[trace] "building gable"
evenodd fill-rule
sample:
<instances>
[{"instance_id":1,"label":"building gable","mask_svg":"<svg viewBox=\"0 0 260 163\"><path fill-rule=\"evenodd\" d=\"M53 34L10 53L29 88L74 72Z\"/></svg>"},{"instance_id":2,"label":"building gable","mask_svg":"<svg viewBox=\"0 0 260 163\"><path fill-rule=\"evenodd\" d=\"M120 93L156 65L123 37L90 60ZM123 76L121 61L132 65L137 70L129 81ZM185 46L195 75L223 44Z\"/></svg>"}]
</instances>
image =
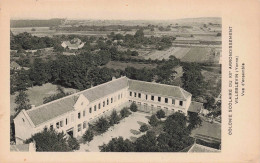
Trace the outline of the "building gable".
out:
<instances>
[{"instance_id":1,"label":"building gable","mask_svg":"<svg viewBox=\"0 0 260 163\"><path fill-rule=\"evenodd\" d=\"M89 100L82 94L80 94L78 99L74 106L75 111L76 110L80 110L85 108L85 106L89 105Z\"/></svg>"}]
</instances>

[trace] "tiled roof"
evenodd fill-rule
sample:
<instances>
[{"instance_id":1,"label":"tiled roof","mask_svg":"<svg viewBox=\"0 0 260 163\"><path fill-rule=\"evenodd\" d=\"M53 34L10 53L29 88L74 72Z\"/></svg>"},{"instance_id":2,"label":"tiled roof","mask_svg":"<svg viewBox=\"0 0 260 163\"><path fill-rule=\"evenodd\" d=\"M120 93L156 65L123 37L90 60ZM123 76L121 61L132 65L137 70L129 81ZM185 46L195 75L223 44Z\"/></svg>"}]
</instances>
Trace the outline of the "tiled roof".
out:
<instances>
[{"instance_id":1,"label":"tiled roof","mask_svg":"<svg viewBox=\"0 0 260 163\"><path fill-rule=\"evenodd\" d=\"M42 123L52 119L56 117L71 111L75 109L73 107L77 100L80 94L82 94L91 102L115 92L119 90L127 87L127 80L126 76L121 78L117 79L97 86L65 97L51 102L37 107L26 111L31 120L34 124L36 126Z\"/></svg>"},{"instance_id":2,"label":"tiled roof","mask_svg":"<svg viewBox=\"0 0 260 163\"><path fill-rule=\"evenodd\" d=\"M56 117L71 111L74 109L73 107L78 97L75 95L71 96L71 95L64 98L59 99L43 105L37 107L26 111L31 120L34 124L36 126L42 123L52 119Z\"/></svg>"},{"instance_id":3,"label":"tiled roof","mask_svg":"<svg viewBox=\"0 0 260 163\"><path fill-rule=\"evenodd\" d=\"M167 96L176 98L182 100L186 100L188 96L191 96L191 94L181 88L177 86L173 86L161 84L148 82L134 80L130 80L129 78L129 88L130 90L139 91L150 93Z\"/></svg>"},{"instance_id":4,"label":"tiled roof","mask_svg":"<svg viewBox=\"0 0 260 163\"><path fill-rule=\"evenodd\" d=\"M29 144L19 144L17 145L10 145L10 151L17 152L28 152L29 150Z\"/></svg>"},{"instance_id":5,"label":"tiled roof","mask_svg":"<svg viewBox=\"0 0 260 163\"><path fill-rule=\"evenodd\" d=\"M188 109L189 112L192 112L199 113L203 107L203 103L199 103L199 102L192 101Z\"/></svg>"},{"instance_id":6,"label":"tiled roof","mask_svg":"<svg viewBox=\"0 0 260 163\"><path fill-rule=\"evenodd\" d=\"M104 84L97 86L87 90L82 93L90 102L94 101L100 98L108 95L118 91L122 89L127 87L127 80L129 80L125 77L124 77L117 79L113 81L108 82Z\"/></svg>"},{"instance_id":7,"label":"tiled roof","mask_svg":"<svg viewBox=\"0 0 260 163\"><path fill-rule=\"evenodd\" d=\"M220 152L220 150L213 148L205 146L198 144L194 144L189 150L188 152L195 153L199 153L202 152L200 153L205 152Z\"/></svg>"}]
</instances>

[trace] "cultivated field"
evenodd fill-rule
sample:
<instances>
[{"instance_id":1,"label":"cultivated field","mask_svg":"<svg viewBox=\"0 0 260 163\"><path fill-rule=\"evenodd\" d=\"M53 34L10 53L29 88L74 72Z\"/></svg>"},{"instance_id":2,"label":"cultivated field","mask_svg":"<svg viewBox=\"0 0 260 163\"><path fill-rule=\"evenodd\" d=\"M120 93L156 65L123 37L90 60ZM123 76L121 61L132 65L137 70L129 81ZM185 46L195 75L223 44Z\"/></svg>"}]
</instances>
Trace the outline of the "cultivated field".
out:
<instances>
[{"instance_id":1,"label":"cultivated field","mask_svg":"<svg viewBox=\"0 0 260 163\"><path fill-rule=\"evenodd\" d=\"M28 90L26 92L30 101L30 104L37 106L43 104L43 99L46 97L48 97L57 93L57 86L50 83L46 83L48 84L44 84L41 86L36 86L28 88ZM13 115L15 114L14 108L16 107L15 101L15 98L18 94L18 92L14 93L16 94L10 96L10 109L11 107L10 114ZM70 88L64 88L65 92L73 92L73 93L77 92L77 90Z\"/></svg>"},{"instance_id":2,"label":"cultivated field","mask_svg":"<svg viewBox=\"0 0 260 163\"><path fill-rule=\"evenodd\" d=\"M133 67L137 69L147 68L149 69L156 68L156 64L149 64L135 63L131 62L127 63L118 61L111 61L105 65L105 67L114 69L117 70L115 69L125 70L126 67Z\"/></svg>"}]
</instances>

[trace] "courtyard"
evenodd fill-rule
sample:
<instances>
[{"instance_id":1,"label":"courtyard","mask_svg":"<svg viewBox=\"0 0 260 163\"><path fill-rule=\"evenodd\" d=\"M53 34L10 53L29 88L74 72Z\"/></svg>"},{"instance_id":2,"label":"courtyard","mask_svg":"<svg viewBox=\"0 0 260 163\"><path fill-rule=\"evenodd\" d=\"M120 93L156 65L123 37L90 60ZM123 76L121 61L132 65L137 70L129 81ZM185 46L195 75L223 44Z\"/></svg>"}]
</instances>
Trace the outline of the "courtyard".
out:
<instances>
[{"instance_id":1,"label":"courtyard","mask_svg":"<svg viewBox=\"0 0 260 163\"><path fill-rule=\"evenodd\" d=\"M93 140L88 144L87 143L85 144L81 143L78 152L86 152L84 151L93 152L99 152L99 146L106 144L113 138L120 137L120 136L124 138L124 139L128 139L132 141L134 141L139 137L144 134L139 131L140 126L145 123L148 124L150 114L138 112L133 112L130 116L125 118L120 121L120 123L113 126L109 128L107 132L103 133L102 135L94 136Z\"/></svg>"}]
</instances>

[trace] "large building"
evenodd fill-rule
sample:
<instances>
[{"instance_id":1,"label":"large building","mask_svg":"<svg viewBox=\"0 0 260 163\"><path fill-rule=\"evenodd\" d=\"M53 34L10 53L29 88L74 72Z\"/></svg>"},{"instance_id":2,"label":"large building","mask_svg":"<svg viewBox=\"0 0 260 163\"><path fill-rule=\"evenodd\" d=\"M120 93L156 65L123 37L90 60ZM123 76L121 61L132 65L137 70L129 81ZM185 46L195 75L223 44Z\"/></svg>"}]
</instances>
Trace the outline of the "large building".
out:
<instances>
[{"instance_id":1,"label":"large building","mask_svg":"<svg viewBox=\"0 0 260 163\"><path fill-rule=\"evenodd\" d=\"M104 116L108 112L126 105L128 105L133 102L137 104L140 109L148 110L164 109L167 113L180 112L186 115L188 111L195 112L199 112L202 107L202 103L192 102L191 99L192 95L180 87L161 84L128 79L127 77L122 77L117 79L113 78L111 81L71 95L65 97L42 105L37 107L34 107L29 110L23 110L14 118L16 143L18 144L29 138L34 134L40 132L45 128L51 128L56 130L59 132L63 131L63 132L75 137L83 135L88 126L88 124L94 121L99 117Z\"/></svg>"}]
</instances>

